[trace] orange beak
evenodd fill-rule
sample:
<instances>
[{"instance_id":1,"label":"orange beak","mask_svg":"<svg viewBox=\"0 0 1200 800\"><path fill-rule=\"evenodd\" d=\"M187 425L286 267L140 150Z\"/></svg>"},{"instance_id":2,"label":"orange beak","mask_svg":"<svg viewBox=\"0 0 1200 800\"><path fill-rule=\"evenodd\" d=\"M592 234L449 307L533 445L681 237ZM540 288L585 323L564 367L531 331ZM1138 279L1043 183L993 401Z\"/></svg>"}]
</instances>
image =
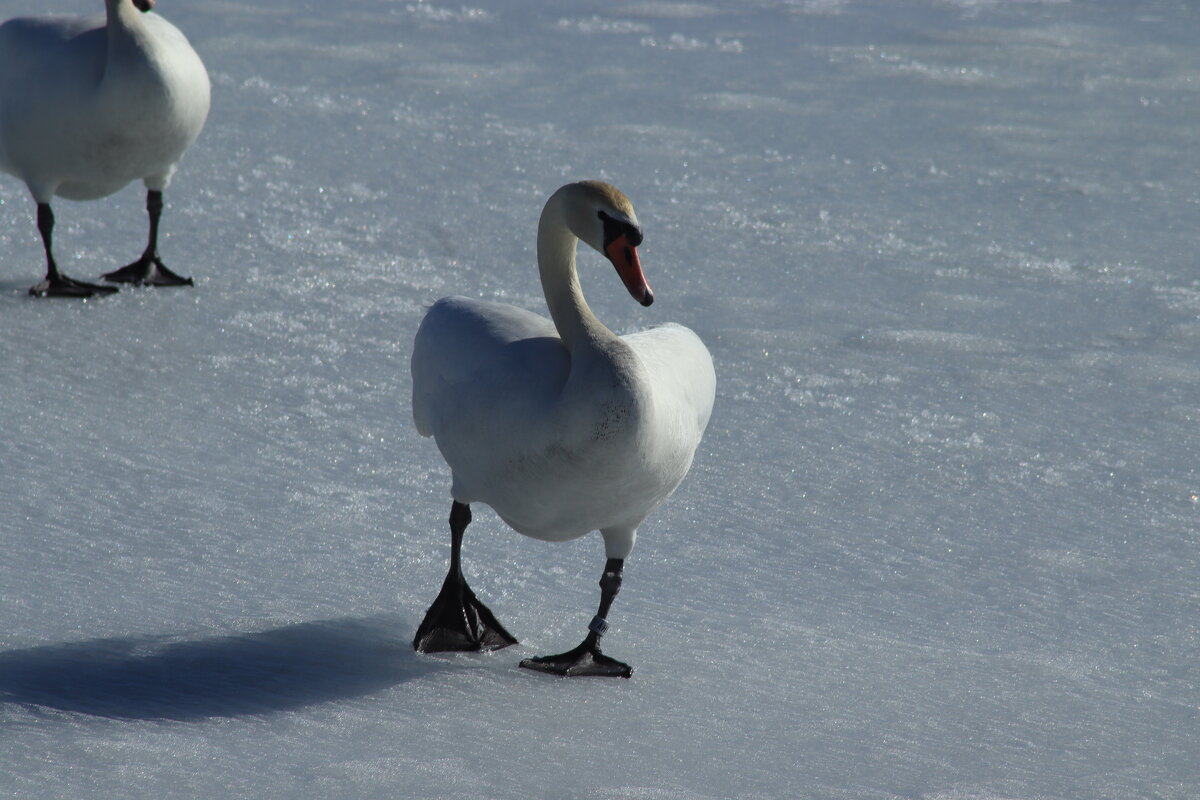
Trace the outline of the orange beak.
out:
<instances>
[{"instance_id":1,"label":"orange beak","mask_svg":"<svg viewBox=\"0 0 1200 800\"><path fill-rule=\"evenodd\" d=\"M644 275L636 248L629 244L624 234L610 241L605 248L605 254L613 264L631 296L643 306L652 305L654 298L653 292Z\"/></svg>"}]
</instances>

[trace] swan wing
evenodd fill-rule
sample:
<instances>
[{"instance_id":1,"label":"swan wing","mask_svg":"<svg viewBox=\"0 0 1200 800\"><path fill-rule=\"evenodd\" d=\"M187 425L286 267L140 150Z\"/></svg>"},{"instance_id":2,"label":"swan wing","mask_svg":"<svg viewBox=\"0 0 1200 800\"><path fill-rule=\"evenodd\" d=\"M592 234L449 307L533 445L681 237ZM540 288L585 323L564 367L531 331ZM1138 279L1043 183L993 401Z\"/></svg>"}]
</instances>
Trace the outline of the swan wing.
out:
<instances>
[{"instance_id":1,"label":"swan wing","mask_svg":"<svg viewBox=\"0 0 1200 800\"><path fill-rule=\"evenodd\" d=\"M104 29L105 21L104 17L46 16L42 17L17 17L0 24L0 65L7 67L33 63L44 57L54 58L53 50L87 31Z\"/></svg>"},{"instance_id":2,"label":"swan wing","mask_svg":"<svg viewBox=\"0 0 1200 800\"><path fill-rule=\"evenodd\" d=\"M545 395L546 387L561 386L569 370L569 356L550 320L514 306L462 297L450 297L437 301L427 313L416 334L411 363L414 420L421 435L454 435L454 428L464 428L470 417L489 416L493 418L505 408L515 414L522 404L521 396Z\"/></svg>"},{"instance_id":3,"label":"swan wing","mask_svg":"<svg viewBox=\"0 0 1200 800\"><path fill-rule=\"evenodd\" d=\"M28 102L45 102L44 95L48 86L55 90L61 85L72 86L98 82L103 73L107 48L104 18L56 17L14 18L0 24L0 114L16 114L21 104Z\"/></svg>"}]
</instances>

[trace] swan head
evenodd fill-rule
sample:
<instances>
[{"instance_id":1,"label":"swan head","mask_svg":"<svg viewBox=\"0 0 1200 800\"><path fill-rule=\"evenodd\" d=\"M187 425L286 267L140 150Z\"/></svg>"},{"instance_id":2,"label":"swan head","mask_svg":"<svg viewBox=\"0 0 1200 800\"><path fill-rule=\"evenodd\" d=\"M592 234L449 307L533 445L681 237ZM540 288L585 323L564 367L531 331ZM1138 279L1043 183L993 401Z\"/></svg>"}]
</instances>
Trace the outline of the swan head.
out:
<instances>
[{"instance_id":1,"label":"swan head","mask_svg":"<svg viewBox=\"0 0 1200 800\"><path fill-rule=\"evenodd\" d=\"M599 181L583 181L569 186L571 191L567 205L567 224L577 237L602 254L612 263L631 296L643 306L652 305L654 294L643 272L637 250L643 239L642 229L638 222L631 203L624 193L612 185Z\"/></svg>"}]
</instances>

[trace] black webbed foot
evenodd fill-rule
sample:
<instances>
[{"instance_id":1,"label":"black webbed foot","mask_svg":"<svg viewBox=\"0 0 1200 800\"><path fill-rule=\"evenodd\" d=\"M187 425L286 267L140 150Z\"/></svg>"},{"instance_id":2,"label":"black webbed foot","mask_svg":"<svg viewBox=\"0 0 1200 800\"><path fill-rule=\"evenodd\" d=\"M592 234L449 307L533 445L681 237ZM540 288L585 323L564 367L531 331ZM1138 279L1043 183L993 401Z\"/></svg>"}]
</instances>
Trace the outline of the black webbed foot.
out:
<instances>
[{"instance_id":1,"label":"black webbed foot","mask_svg":"<svg viewBox=\"0 0 1200 800\"><path fill-rule=\"evenodd\" d=\"M79 281L59 274L40 282L29 289L29 294L38 297L56 297L87 298L97 295L105 295L117 292L118 288Z\"/></svg>"},{"instance_id":2,"label":"black webbed foot","mask_svg":"<svg viewBox=\"0 0 1200 800\"><path fill-rule=\"evenodd\" d=\"M520 667L540 672L569 677L594 676L631 678L632 667L602 653L597 643L610 627L605 618L621 586L623 571L623 559L609 558L600 581L601 601L596 615L588 626L589 632L581 644L575 648L562 654L525 659L520 663Z\"/></svg>"},{"instance_id":3,"label":"black webbed foot","mask_svg":"<svg viewBox=\"0 0 1200 800\"><path fill-rule=\"evenodd\" d=\"M419 652L468 651L472 652L497 650L517 643L517 639L510 634L473 592L464 581L451 574L447 577L439 594L428 610L414 637L413 648Z\"/></svg>"},{"instance_id":4,"label":"black webbed foot","mask_svg":"<svg viewBox=\"0 0 1200 800\"><path fill-rule=\"evenodd\" d=\"M104 274L103 278L108 281L120 283L128 283L136 285L171 286L194 286L194 280L189 277L182 277L165 266L161 259L157 256L143 256L133 263L114 271Z\"/></svg>"},{"instance_id":5,"label":"black webbed foot","mask_svg":"<svg viewBox=\"0 0 1200 800\"><path fill-rule=\"evenodd\" d=\"M589 676L630 678L633 670L629 665L614 659L602 653L594 636L590 635L579 646L562 654L525 659L520 662L520 667L540 672L567 677L578 677Z\"/></svg>"},{"instance_id":6,"label":"black webbed foot","mask_svg":"<svg viewBox=\"0 0 1200 800\"><path fill-rule=\"evenodd\" d=\"M97 295L111 294L119 290L115 287L88 283L70 278L62 274L59 270L52 251L53 228L55 223L53 211L47 202L38 202L37 207L37 226L42 239L47 264L45 280L28 289L30 294L37 297L53 297L88 298Z\"/></svg>"},{"instance_id":7,"label":"black webbed foot","mask_svg":"<svg viewBox=\"0 0 1200 800\"><path fill-rule=\"evenodd\" d=\"M461 567L461 545L465 530L471 519L469 507L465 504L454 501L449 519L452 536L450 568L439 594L428 610L414 637L413 648L419 652L466 651L471 652L497 650L517 643L516 639L498 622L493 614L475 595L466 582Z\"/></svg>"},{"instance_id":8,"label":"black webbed foot","mask_svg":"<svg viewBox=\"0 0 1200 800\"><path fill-rule=\"evenodd\" d=\"M147 190L146 205L149 217L149 234L146 248L141 256L133 263L104 275L104 279L112 282L159 286L194 286L193 278L180 276L165 266L158 254L158 235L160 218L163 210L163 199L161 190Z\"/></svg>"}]
</instances>

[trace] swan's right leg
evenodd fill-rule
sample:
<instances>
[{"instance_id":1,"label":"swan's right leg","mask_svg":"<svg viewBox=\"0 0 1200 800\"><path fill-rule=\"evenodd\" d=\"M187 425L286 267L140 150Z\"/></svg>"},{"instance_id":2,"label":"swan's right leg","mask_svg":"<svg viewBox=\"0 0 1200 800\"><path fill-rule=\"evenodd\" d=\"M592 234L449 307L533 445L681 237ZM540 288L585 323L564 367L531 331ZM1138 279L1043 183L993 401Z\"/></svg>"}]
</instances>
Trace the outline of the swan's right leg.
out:
<instances>
[{"instance_id":1,"label":"swan's right leg","mask_svg":"<svg viewBox=\"0 0 1200 800\"><path fill-rule=\"evenodd\" d=\"M35 296L42 297L52 296L86 298L98 294L109 294L117 291L117 288L88 283L71 279L60 272L52 253L52 238L54 223L54 217L49 204L38 202L37 207L37 224L42 240L47 262L46 279L30 288L29 293Z\"/></svg>"},{"instance_id":2,"label":"swan's right leg","mask_svg":"<svg viewBox=\"0 0 1200 800\"><path fill-rule=\"evenodd\" d=\"M461 545L465 529L471 520L470 506L455 501L450 516L452 547L449 571L438 596L428 610L414 637L413 648L420 652L496 650L515 644L517 640L497 621L492 613L475 595L467 584L461 569Z\"/></svg>"}]
</instances>

